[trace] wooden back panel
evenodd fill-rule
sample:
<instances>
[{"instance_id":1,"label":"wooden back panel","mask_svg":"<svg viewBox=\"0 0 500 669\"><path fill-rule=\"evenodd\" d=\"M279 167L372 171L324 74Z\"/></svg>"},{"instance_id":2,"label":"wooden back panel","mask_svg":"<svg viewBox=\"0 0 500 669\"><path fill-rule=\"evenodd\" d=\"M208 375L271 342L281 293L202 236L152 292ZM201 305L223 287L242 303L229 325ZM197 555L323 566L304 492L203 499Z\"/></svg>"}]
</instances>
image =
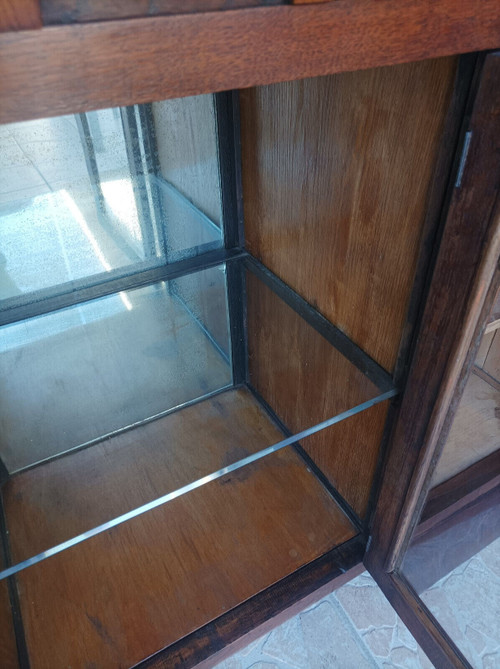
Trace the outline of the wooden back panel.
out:
<instances>
[{"instance_id":1,"label":"wooden back panel","mask_svg":"<svg viewBox=\"0 0 500 669\"><path fill-rule=\"evenodd\" d=\"M403 336L422 241L438 219L426 216L438 154L455 80L458 60L451 58L262 87L241 92L241 113L245 233L248 250L388 370L393 372ZM294 316L283 311L255 280L248 281L250 372L255 386L292 431L298 422L313 422L315 407L338 409L345 400L357 405L365 399L349 373L339 371L325 351L315 350L314 363L297 374L290 363L285 374L269 374L269 369L283 352L279 343L283 329L295 332L284 355L310 363L312 347L309 334L293 327ZM302 446L361 517L366 515L388 408L385 403L307 439ZM309 392L307 378L314 384L314 393ZM290 390L302 384L303 393Z\"/></svg>"},{"instance_id":2,"label":"wooden back panel","mask_svg":"<svg viewBox=\"0 0 500 669\"><path fill-rule=\"evenodd\" d=\"M295 433L349 409L378 395L380 391L362 373L253 274L247 272L249 371L250 382L289 430ZM359 515L363 517L366 512L387 410L386 402L307 438L300 444Z\"/></svg>"},{"instance_id":3,"label":"wooden back panel","mask_svg":"<svg viewBox=\"0 0 500 669\"><path fill-rule=\"evenodd\" d=\"M385 368L393 371L405 322L425 220L427 201L457 66L455 57L250 89L241 92L241 111L245 231L248 250L342 330Z\"/></svg>"}]
</instances>

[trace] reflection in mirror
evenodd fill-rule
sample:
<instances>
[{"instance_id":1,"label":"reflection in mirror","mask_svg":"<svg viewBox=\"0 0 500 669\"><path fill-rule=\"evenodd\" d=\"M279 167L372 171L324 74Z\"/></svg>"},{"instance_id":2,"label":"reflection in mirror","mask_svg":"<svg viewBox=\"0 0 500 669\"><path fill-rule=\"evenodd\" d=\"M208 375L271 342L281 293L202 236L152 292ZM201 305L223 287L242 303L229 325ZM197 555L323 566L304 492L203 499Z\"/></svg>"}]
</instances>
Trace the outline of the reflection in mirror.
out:
<instances>
[{"instance_id":1,"label":"reflection in mirror","mask_svg":"<svg viewBox=\"0 0 500 669\"><path fill-rule=\"evenodd\" d=\"M402 571L428 608L474 668L500 667L500 329L494 324L486 329L434 474L431 488L422 516L404 560Z\"/></svg>"},{"instance_id":2,"label":"reflection in mirror","mask_svg":"<svg viewBox=\"0 0 500 669\"><path fill-rule=\"evenodd\" d=\"M220 389L231 384L227 304L224 266L199 271L194 279L188 275L171 281L122 292L3 327L0 345L0 426L0 455L10 473L87 443ZM216 327L215 335L210 334L211 323L203 324L203 313L210 314ZM188 300L185 293L196 280L196 292ZM198 317L192 312L195 299L200 313Z\"/></svg>"},{"instance_id":3,"label":"reflection in mirror","mask_svg":"<svg viewBox=\"0 0 500 669\"><path fill-rule=\"evenodd\" d=\"M384 417L388 400L396 394L390 377L326 320L321 333L313 325L320 315L256 261L236 258L230 273L225 264L198 270L172 279L110 295L3 327L5 350L0 353L0 391L2 395L0 455L12 476L3 484L2 498L16 572L105 532L204 487L211 491L230 482L246 481L253 472L275 461L291 463L294 476L303 470L315 481L307 455L312 436L344 422L350 434L363 433L368 423L373 430L373 414L367 412L380 406ZM331 487L320 493L343 528L355 528L366 504L346 483L343 470L338 472L338 493ZM235 384L232 369L234 323L230 317L237 309L246 310L249 348L247 384ZM229 298L228 281L231 273L246 273L246 290ZM349 392L340 394L330 391L338 377L349 380ZM330 443L340 450L342 438L336 430L328 432ZM370 477L371 469L358 465L358 477Z\"/></svg>"},{"instance_id":4,"label":"reflection in mirror","mask_svg":"<svg viewBox=\"0 0 500 669\"><path fill-rule=\"evenodd\" d=\"M6 125L0 129L0 301L102 275L124 274L186 258L222 246L221 204L218 141L214 96L206 95L124 108L116 108Z\"/></svg>"}]
</instances>

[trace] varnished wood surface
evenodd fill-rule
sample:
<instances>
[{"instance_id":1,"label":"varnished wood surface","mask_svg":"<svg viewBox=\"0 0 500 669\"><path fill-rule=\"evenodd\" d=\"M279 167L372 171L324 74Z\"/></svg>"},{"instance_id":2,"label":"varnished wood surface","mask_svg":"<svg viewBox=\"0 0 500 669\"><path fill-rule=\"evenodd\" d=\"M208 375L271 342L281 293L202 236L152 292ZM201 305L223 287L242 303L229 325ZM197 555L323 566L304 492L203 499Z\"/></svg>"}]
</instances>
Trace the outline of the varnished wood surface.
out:
<instances>
[{"instance_id":1,"label":"varnished wood surface","mask_svg":"<svg viewBox=\"0 0 500 669\"><path fill-rule=\"evenodd\" d=\"M394 368L406 318L424 226L427 200L458 61L451 58L251 89L240 93L241 107L243 179L246 241L250 251L390 372Z\"/></svg>"},{"instance_id":2,"label":"varnished wood surface","mask_svg":"<svg viewBox=\"0 0 500 669\"><path fill-rule=\"evenodd\" d=\"M423 316L408 381L392 437L372 531L373 540L364 561L377 579L383 579L385 571L393 572L402 557L405 544L419 518L430 483L431 468L439 455L437 448L440 435L445 438L444 422L464 364L475 351L471 344L482 317L498 258L500 235L498 220L497 190L499 174L498 154L500 55L492 54L486 58L467 128L472 137L459 188L453 188L440 247L433 272L432 283ZM434 646L427 636L431 653Z\"/></svg>"},{"instance_id":3,"label":"varnished wood surface","mask_svg":"<svg viewBox=\"0 0 500 669\"><path fill-rule=\"evenodd\" d=\"M284 4L284 0L41 0L43 21L45 25L75 23L145 16L153 16L165 14L182 14L194 12L202 12L268 5Z\"/></svg>"},{"instance_id":4,"label":"varnished wood surface","mask_svg":"<svg viewBox=\"0 0 500 669\"><path fill-rule=\"evenodd\" d=\"M362 373L251 272L247 272L249 375L250 383L292 433L303 430L377 396L380 392ZM378 454L387 407L374 407L303 441L302 445L320 468L361 517L365 513Z\"/></svg>"},{"instance_id":5,"label":"varnished wood surface","mask_svg":"<svg viewBox=\"0 0 500 669\"><path fill-rule=\"evenodd\" d=\"M32 668L52 666L113 666L128 667L205 624L355 535L355 530L293 450L287 449L236 473L205 486L18 574L21 606ZM217 416L224 406L224 425L196 421L192 409L184 421L165 433L162 452L177 443L177 456L162 460L159 447L148 475L154 480L154 468L169 469L176 481L185 480L187 470L192 475L204 450L215 451L214 459L229 462L253 449L265 446L280 433L247 391L232 391L208 401ZM93 507L106 505L109 510L117 499L129 498L139 486L147 484L146 475L138 472L131 451L124 464L117 450L108 465L121 475L113 482L90 483L77 460L72 480L74 498L79 479L88 492L66 510L63 503L44 506L38 495L38 508L44 512L25 517L26 532L11 534L12 554L16 560L46 527L39 518L51 512L65 528L74 527L82 514L94 514ZM138 442L135 455L142 461L148 456L147 444ZM12 505L8 510L8 523L12 523ZM97 465L106 467L106 459L100 458ZM62 473L56 483L63 483Z\"/></svg>"},{"instance_id":6,"label":"varnished wood surface","mask_svg":"<svg viewBox=\"0 0 500 669\"><path fill-rule=\"evenodd\" d=\"M3 494L13 556L16 562L24 559L221 468L259 449L274 444L282 438L281 432L269 422L262 410L249 396L248 391L225 391L217 396L77 452L15 476L4 486Z\"/></svg>"},{"instance_id":7,"label":"varnished wood surface","mask_svg":"<svg viewBox=\"0 0 500 669\"><path fill-rule=\"evenodd\" d=\"M217 91L379 66L497 47L500 33L500 7L497 0L480 0L464 3L453 0L402 0L395 4L393 0L338 0L328 3L299 6L279 6L167 17L158 17L45 28L35 32L4 33L0 38L0 59L2 66L0 85L0 123Z\"/></svg>"},{"instance_id":8,"label":"varnished wood surface","mask_svg":"<svg viewBox=\"0 0 500 669\"><path fill-rule=\"evenodd\" d=\"M42 23L39 0L0 0L0 32L41 28Z\"/></svg>"},{"instance_id":9,"label":"varnished wood surface","mask_svg":"<svg viewBox=\"0 0 500 669\"><path fill-rule=\"evenodd\" d=\"M266 633L292 616L297 612L310 606L363 571L361 560L364 552L365 541L362 535L357 535L352 539L334 549L258 594L193 634L181 640L140 665L137 669L189 669L195 666L201 669L210 669L228 655ZM229 646L235 639L239 641Z\"/></svg>"},{"instance_id":10,"label":"varnished wood surface","mask_svg":"<svg viewBox=\"0 0 500 669\"><path fill-rule=\"evenodd\" d=\"M386 401L345 420L300 442L302 446L338 491L348 502L362 520L366 520L380 452L389 405Z\"/></svg>"}]
</instances>

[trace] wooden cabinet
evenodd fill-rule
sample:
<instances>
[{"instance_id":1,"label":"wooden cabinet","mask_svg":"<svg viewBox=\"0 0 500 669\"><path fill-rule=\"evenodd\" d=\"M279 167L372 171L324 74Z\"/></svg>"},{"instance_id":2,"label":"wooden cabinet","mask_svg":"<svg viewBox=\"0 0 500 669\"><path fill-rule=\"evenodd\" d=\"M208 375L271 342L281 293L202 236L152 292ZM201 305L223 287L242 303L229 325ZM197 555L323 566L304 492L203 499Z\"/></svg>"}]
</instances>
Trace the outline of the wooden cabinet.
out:
<instances>
[{"instance_id":1,"label":"wooden cabinet","mask_svg":"<svg viewBox=\"0 0 500 669\"><path fill-rule=\"evenodd\" d=\"M75 2L5 3L0 40L0 122L7 124L65 115L78 121L70 150L79 145L100 213L98 235L81 212L86 239L73 237L66 247L98 256L108 275L93 271L68 281L6 297L0 303L4 333L37 319L40 343L23 332L0 358L4 370L1 455L3 555L0 588L2 666L190 667L222 655L232 644L348 579L363 561L437 667L468 666L464 658L420 599L401 565L410 541L456 516L470 503L495 504L499 472L497 315L500 68L499 54L485 51L500 46L500 13L497 3L403 2L341 1L315 4L253 3L191 3L179 14L177 3L81 3ZM140 233L129 223L126 251L136 264L103 264L100 242L111 234L103 221L109 205L90 112L106 109L121 139ZM82 317L57 331L40 325L70 312ZM466 429L483 435L475 455L467 448ZM58 198L50 220L62 214L69 200ZM33 130L39 153L54 150ZM58 192L26 149L52 194ZM13 205L4 210L11 216L29 205ZM101 306L120 299L120 309Z\"/></svg>"}]
</instances>

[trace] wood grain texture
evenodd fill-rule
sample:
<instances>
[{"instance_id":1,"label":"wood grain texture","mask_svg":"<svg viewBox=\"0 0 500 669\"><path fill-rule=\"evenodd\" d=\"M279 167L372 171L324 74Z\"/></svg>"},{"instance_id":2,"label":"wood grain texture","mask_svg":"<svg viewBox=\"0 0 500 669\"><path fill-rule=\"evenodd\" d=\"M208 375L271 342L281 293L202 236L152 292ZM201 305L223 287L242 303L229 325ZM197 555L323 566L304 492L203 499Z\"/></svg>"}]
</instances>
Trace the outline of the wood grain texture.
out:
<instances>
[{"instance_id":1,"label":"wood grain texture","mask_svg":"<svg viewBox=\"0 0 500 669\"><path fill-rule=\"evenodd\" d=\"M247 298L249 375L250 383L292 433L301 431L379 395L379 390L361 372L256 277L247 271ZM306 451L359 515L363 517L365 513L377 460L387 407L377 406L300 442Z\"/></svg>"},{"instance_id":2,"label":"wood grain texture","mask_svg":"<svg viewBox=\"0 0 500 669\"><path fill-rule=\"evenodd\" d=\"M132 17L153 16L165 14L183 14L195 12L203 12L269 5L284 4L284 0L41 0L42 15L44 25L64 24L128 18Z\"/></svg>"},{"instance_id":3,"label":"wood grain texture","mask_svg":"<svg viewBox=\"0 0 500 669\"><path fill-rule=\"evenodd\" d=\"M393 571L402 557L405 544L419 518L430 483L432 468L439 454L438 439L447 435L442 431L450 404L468 357L475 354L475 346L470 347L479 327L498 259L500 234L497 192L500 175L498 157L500 93L500 55L487 55L473 104L467 129L472 137L460 188L453 188L440 246L433 272L432 281L421 323L405 393L392 435L382 485L372 529L373 540L364 562L380 581L385 570Z\"/></svg>"},{"instance_id":4,"label":"wood grain texture","mask_svg":"<svg viewBox=\"0 0 500 669\"><path fill-rule=\"evenodd\" d=\"M365 542L361 534L357 536L281 580L199 630L160 652L156 656L141 663L137 669L189 669L195 666L201 669L211 669L230 654L268 632L300 611L310 606L363 571L362 558Z\"/></svg>"},{"instance_id":5,"label":"wood grain texture","mask_svg":"<svg viewBox=\"0 0 500 669\"><path fill-rule=\"evenodd\" d=\"M424 225L427 200L445 118L452 91L457 61L453 58L263 87L241 92L242 151L246 241L249 251L320 311L388 371L394 368L404 327Z\"/></svg>"},{"instance_id":6,"label":"wood grain texture","mask_svg":"<svg viewBox=\"0 0 500 669\"><path fill-rule=\"evenodd\" d=\"M20 561L80 533L212 472L282 438L281 432L269 422L262 410L246 391L225 391L217 396L72 454L20 474L10 479L2 491L14 560Z\"/></svg>"},{"instance_id":7,"label":"wood grain texture","mask_svg":"<svg viewBox=\"0 0 500 669\"><path fill-rule=\"evenodd\" d=\"M39 0L0 0L0 32L7 31L12 31L41 28L42 23Z\"/></svg>"},{"instance_id":8,"label":"wood grain texture","mask_svg":"<svg viewBox=\"0 0 500 669\"><path fill-rule=\"evenodd\" d=\"M497 0L478 0L460 4L453 0L402 0L396 4L391 0L338 0L334 2L304 6L280 6L168 17L159 17L46 28L38 31L0 35L0 60L2 64L0 87L0 123L14 121L224 90L411 61L498 46L500 30L500 6Z\"/></svg>"},{"instance_id":9,"label":"wood grain texture","mask_svg":"<svg viewBox=\"0 0 500 669\"><path fill-rule=\"evenodd\" d=\"M197 490L89 540L18 574L20 599L32 669L50 666L129 666L185 636L348 539L356 533L338 507L291 448ZM148 474L139 472L129 448L125 464L116 450L110 464L120 476L114 482L89 482L78 459L70 482L64 488L74 501L66 508L66 498L58 505L54 486L52 500L44 507L41 495L26 489L24 501L37 498L25 520L27 531L11 534L13 559L30 551L26 544L36 542L48 526L39 519L49 513L66 529L78 527L81 515L99 513L94 507L105 505L109 511L135 494L138 487L147 485ZM232 461L249 449L259 449L280 433L247 391L235 391L224 396L226 413L236 412L210 437L219 448L217 458ZM203 454L210 425L195 420L192 409L187 418L166 434L164 444L178 444L177 456L162 459L158 447L149 472L154 484L155 469L169 470L177 481L193 474L199 458L211 457ZM140 461L148 454L141 439L135 446ZM7 512L9 526L13 523L12 513L23 513L10 506ZM208 401L217 415L216 402L222 402L222 396ZM65 485L62 472L54 483ZM236 455L237 439L243 444ZM78 490L78 478L86 490Z\"/></svg>"}]
</instances>

